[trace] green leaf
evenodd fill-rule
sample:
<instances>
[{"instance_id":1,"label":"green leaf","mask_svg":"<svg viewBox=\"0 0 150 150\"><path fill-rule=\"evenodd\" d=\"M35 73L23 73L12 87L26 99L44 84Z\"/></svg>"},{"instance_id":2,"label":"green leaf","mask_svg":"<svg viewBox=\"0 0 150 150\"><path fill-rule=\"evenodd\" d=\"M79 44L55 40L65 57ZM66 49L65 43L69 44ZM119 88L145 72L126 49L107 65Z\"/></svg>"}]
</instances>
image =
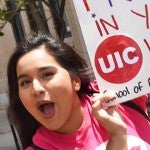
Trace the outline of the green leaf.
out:
<instances>
[{"instance_id":1,"label":"green leaf","mask_svg":"<svg viewBox=\"0 0 150 150\"><path fill-rule=\"evenodd\" d=\"M0 20L4 21L5 20L9 20L10 16L12 15L12 11L8 11L7 9L0 9Z\"/></svg>"},{"instance_id":2,"label":"green leaf","mask_svg":"<svg viewBox=\"0 0 150 150\"><path fill-rule=\"evenodd\" d=\"M0 31L0 36L4 36L4 33Z\"/></svg>"},{"instance_id":3,"label":"green leaf","mask_svg":"<svg viewBox=\"0 0 150 150\"><path fill-rule=\"evenodd\" d=\"M22 8L20 7L24 7L25 3L25 0L15 0L15 2L16 6Z\"/></svg>"}]
</instances>

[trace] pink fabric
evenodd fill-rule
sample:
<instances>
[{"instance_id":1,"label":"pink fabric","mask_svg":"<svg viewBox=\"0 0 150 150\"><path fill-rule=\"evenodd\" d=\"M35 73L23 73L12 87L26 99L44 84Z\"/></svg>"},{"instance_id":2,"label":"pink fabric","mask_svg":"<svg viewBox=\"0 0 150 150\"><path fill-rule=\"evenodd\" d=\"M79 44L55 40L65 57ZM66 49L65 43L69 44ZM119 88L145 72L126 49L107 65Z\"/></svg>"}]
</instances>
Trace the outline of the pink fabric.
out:
<instances>
[{"instance_id":1,"label":"pink fabric","mask_svg":"<svg viewBox=\"0 0 150 150\"><path fill-rule=\"evenodd\" d=\"M85 95L81 101L81 103L84 108L84 119L82 125L78 131L74 133L67 135L62 135L49 130L43 127L40 127L37 131L33 138L33 142L38 146L46 150L61 150L62 148L66 150L94 150L99 147L99 149L103 149L101 145L105 145L108 140L109 136L107 132L103 127L96 119L92 117L91 112L90 96ZM140 114L135 110L126 106L120 105L118 105L118 108L121 112L127 125L127 133L129 137L129 139L133 139L131 145L129 141L129 149L134 149L137 147L142 150L142 146L141 139L144 144L145 144L150 143L150 123ZM133 100L136 104L137 104L144 110L146 110L146 105L145 105L147 98L147 96L143 96ZM89 89L94 92L98 92L98 87L96 82L93 83L89 85ZM29 146L26 150L32 150ZM144 150L147 150L150 148L148 144L148 148ZM138 139L141 142L137 142Z\"/></svg>"},{"instance_id":2,"label":"pink fabric","mask_svg":"<svg viewBox=\"0 0 150 150\"><path fill-rule=\"evenodd\" d=\"M36 135L33 138L33 142L43 148L47 150L60 149L64 148L62 149L69 150L74 150L78 149L83 150L93 150L101 143L102 143L108 139L108 135L105 129L101 126L99 124L91 115L91 108L90 103L85 101L86 100L82 100L82 105L85 109L84 110L84 114L85 116L82 125L79 130L75 133L70 134L66 135L62 135L55 132L49 130L44 127L40 127L37 131ZM89 99L88 95L83 98L85 99Z\"/></svg>"}]
</instances>

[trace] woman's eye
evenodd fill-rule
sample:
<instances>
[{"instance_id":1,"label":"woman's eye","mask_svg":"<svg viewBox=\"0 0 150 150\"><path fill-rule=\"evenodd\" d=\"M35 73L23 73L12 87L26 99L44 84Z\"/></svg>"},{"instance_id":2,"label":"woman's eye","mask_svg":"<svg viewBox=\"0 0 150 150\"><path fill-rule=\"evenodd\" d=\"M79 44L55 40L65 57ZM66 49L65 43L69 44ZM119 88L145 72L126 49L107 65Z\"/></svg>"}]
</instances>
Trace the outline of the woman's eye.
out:
<instances>
[{"instance_id":1,"label":"woman's eye","mask_svg":"<svg viewBox=\"0 0 150 150\"><path fill-rule=\"evenodd\" d=\"M25 86L31 82L28 80L24 80L26 81L21 81L20 84L20 86Z\"/></svg>"},{"instance_id":2,"label":"woman's eye","mask_svg":"<svg viewBox=\"0 0 150 150\"><path fill-rule=\"evenodd\" d=\"M48 72L43 74L43 78L48 77L50 77L54 74L50 72Z\"/></svg>"}]
</instances>

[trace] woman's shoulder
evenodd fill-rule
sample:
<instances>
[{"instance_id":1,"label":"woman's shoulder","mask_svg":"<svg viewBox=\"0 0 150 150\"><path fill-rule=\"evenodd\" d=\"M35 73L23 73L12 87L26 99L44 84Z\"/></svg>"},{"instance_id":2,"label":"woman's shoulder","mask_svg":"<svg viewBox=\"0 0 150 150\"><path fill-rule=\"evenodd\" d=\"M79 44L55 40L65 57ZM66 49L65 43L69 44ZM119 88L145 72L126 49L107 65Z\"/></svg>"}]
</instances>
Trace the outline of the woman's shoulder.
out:
<instances>
[{"instance_id":1,"label":"woman's shoulder","mask_svg":"<svg viewBox=\"0 0 150 150\"><path fill-rule=\"evenodd\" d=\"M96 80L93 81L88 84L88 90L94 93L98 93L99 91L99 89L98 84Z\"/></svg>"}]
</instances>

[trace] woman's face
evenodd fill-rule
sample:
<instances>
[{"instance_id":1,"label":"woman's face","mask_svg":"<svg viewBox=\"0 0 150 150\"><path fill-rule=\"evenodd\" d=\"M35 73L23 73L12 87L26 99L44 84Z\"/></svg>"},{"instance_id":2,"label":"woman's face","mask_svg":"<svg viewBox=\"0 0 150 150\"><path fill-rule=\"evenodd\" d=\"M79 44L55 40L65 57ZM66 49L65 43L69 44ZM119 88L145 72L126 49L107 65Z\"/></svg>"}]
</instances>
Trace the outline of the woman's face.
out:
<instances>
[{"instance_id":1,"label":"woman's face","mask_svg":"<svg viewBox=\"0 0 150 150\"><path fill-rule=\"evenodd\" d=\"M68 71L59 65L57 61L54 58L54 57L44 50L44 46L42 46L36 49L35 49L24 55L19 59L16 67L18 80L19 94L21 100L26 109L32 114L32 116L44 126L51 130L63 132L63 130L66 130L71 120L77 119L79 114L75 113L79 109L81 109L80 101L77 95L77 92L80 88L80 79L77 77L71 77Z\"/></svg>"}]
</instances>

